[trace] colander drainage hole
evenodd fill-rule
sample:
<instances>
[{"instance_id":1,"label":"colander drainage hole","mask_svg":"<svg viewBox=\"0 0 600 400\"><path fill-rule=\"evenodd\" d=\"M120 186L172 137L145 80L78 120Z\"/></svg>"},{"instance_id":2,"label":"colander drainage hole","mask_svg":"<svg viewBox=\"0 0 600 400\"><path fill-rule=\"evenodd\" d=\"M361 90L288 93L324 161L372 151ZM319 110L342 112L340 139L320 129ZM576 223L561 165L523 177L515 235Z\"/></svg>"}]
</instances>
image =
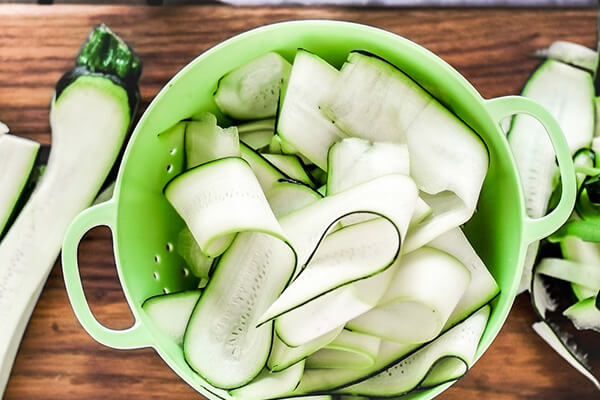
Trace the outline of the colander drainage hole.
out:
<instances>
[{"instance_id":1,"label":"colander drainage hole","mask_svg":"<svg viewBox=\"0 0 600 400\"><path fill-rule=\"evenodd\" d=\"M166 243L166 246L165 247L167 252L172 252L174 247L172 243Z\"/></svg>"},{"instance_id":2,"label":"colander drainage hole","mask_svg":"<svg viewBox=\"0 0 600 400\"><path fill-rule=\"evenodd\" d=\"M155 255L154 258L154 262L158 264L159 262L160 264L160 259L159 255Z\"/></svg>"},{"instance_id":3,"label":"colander drainage hole","mask_svg":"<svg viewBox=\"0 0 600 400\"><path fill-rule=\"evenodd\" d=\"M156 280L159 280L159 276L158 272L154 272L153 274L153 278Z\"/></svg>"},{"instance_id":4,"label":"colander drainage hole","mask_svg":"<svg viewBox=\"0 0 600 400\"><path fill-rule=\"evenodd\" d=\"M170 289L164 288L163 289L163 293L165 294L169 294L170 291L168 290Z\"/></svg>"},{"instance_id":5,"label":"colander drainage hole","mask_svg":"<svg viewBox=\"0 0 600 400\"><path fill-rule=\"evenodd\" d=\"M186 268L182 268L181 271L183 276L185 277L189 276L190 273L188 269Z\"/></svg>"},{"instance_id":6,"label":"colander drainage hole","mask_svg":"<svg viewBox=\"0 0 600 400\"><path fill-rule=\"evenodd\" d=\"M170 163L167 167L167 173L171 173L173 170L173 165L171 164Z\"/></svg>"},{"instance_id":7,"label":"colander drainage hole","mask_svg":"<svg viewBox=\"0 0 600 400\"><path fill-rule=\"evenodd\" d=\"M174 148L170 150L170 155L175 155L177 152L177 148Z\"/></svg>"}]
</instances>

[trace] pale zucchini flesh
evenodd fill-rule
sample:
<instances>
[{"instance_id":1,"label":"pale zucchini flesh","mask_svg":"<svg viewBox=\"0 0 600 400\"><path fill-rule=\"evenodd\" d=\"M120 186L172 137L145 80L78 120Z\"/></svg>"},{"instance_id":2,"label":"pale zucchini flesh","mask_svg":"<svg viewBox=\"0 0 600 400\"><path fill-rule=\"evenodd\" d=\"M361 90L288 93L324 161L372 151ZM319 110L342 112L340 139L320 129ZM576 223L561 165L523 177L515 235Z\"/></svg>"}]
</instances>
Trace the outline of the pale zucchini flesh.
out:
<instances>
[{"instance_id":1,"label":"pale zucchini flesh","mask_svg":"<svg viewBox=\"0 0 600 400\"><path fill-rule=\"evenodd\" d=\"M178 236L176 249L178 253L184 260L190 269L190 272L195 276L202 279L208 279L214 259L203 254L195 239L186 225L180 232Z\"/></svg>"},{"instance_id":2,"label":"pale zucchini flesh","mask_svg":"<svg viewBox=\"0 0 600 400\"><path fill-rule=\"evenodd\" d=\"M549 59L536 70L524 88L522 94L536 101L546 108L557 120L564 134L572 154L581 148L588 147L594 134L594 84L590 73L555 60ZM555 155L548 137L542 125L532 117L527 115L516 115L513 120L508 136L509 143L517 164L523 188L527 213L531 218L538 218L545 215L554 185L554 175L556 170ZM533 266L538 252L539 242L533 242L527 250L519 293L530 287Z\"/></svg>"},{"instance_id":3,"label":"pale zucchini flesh","mask_svg":"<svg viewBox=\"0 0 600 400\"><path fill-rule=\"evenodd\" d=\"M196 250L207 260L217 259L215 267L202 275L209 282L193 311L184 338L183 349L187 363L209 383L240 399L257 399L317 393L363 381L369 384L379 372L394 369L416 357L423 366L423 375L415 387L429 387L461 377L471 363L490 308L480 306L497 292L471 257L464 242L457 252L472 264L466 266L460 257L422 246L446 232L453 232L473 215L489 158L481 139L412 80L386 62L358 52L351 53L341 73L320 58L299 49L287 83L283 82L276 131L271 133L272 119L239 124L238 135L251 138L251 148L235 137L240 152L217 152L187 166L192 168L168 183L164 194L187 225ZM384 112L402 106L401 100L386 106L375 94L372 113L388 118L389 126L378 125L366 138L343 138L357 133L364 124L343 108L366 102L362 98L350 99L350 104L333 104L329 94L349 83L363 91L372 77L376 87L403 88L405 107L394 117ZM411 334L380 336L342 329L349 323L383 305L408 305L407 311L395 310L394 319L415 322ZM255 69L266 76L278 69L261 72L256 60L229 74L220 82L216 100L224 113L239 119L268 118L272 115L233 116L220 99L239 95L225 79L234 77L240 81ZM458 340L459 346L443 355L448 336L480 314L487 313L476 341ZM431 252L430 264L405 275L402 263ZM325 197L312 189L316 169L327 175ZM217 126L216 119L199 116L188 124ZM432 275L447 286L418 290L412 289L429 285ZM391 386L372 390L397 393L399 389ZM434 148L436 161L420 147ZM359 77L357 82L348 81L350 75ZM416 316L430 319L419 324ZM300 158L316 165L304 166ZM384 318L377 322L393 326ZM250 104L234 105L239 110ZM442 127L447 137L437 134ZM380 81L376 74L385 70ZM259 154L268 150L278 154ZM399 385L411 386L411 380ZM262 98L255 106L263 107Z\"/></svg>"},{"instance_id":4,"label":"pale zucchini flesh","mask_svg":"<svg viewBox=\"0 0 600 400\"><path fill-rule=\"evenodd\" d=\"M339 326L339 327L307 343L294 347L288 346L276 335L274 336L272 349L267 362L267 368L274 372L280 371L306 358L332 341L339 335L343 328L343 326Z\"/></svg>"},{"instance_id":5,"label":"pale zucchini flesh","mask_svg":"<svg viewBox=\"0 0 600 400\"><path fill-rule=\"evenodd\" d=\"M233 399L248 400L263 400L277 397L293 391L300 381L304 371L305 363L303 360L281 371L277 372L272 372L265 368L252 382L240 388L230 391L230 394Z\"/></svg>"},{"instance_id":6,"label":"pale zucchini flesh","mask_svg":"<svg viewBox=\"0 0 600 400\"><path fill-rule=\"evenodd\" d=\"M594 296L576 303L564 311L563 314L571 320L576 328L580 330L589 329L600 333L600 310L596 306L596 297Z\"/></svg>"},{"instance_id":7,"label":"pale zucchini flesh","mask_svg":"<svg viewBox=\"0 0 600 400\"><path fill-rule=\"evenodd\" d=\"M326 62L315 55L300 49L296 54L289 80L285 90L278 118L277 133L293 146L302 154L323 170L327 171L327 153L330 146L346 135L333 123L322 114L319 108L323 100L334 88L339 72Z\"/></svg>"},{"instance_id":8,"label":"pale zucchini flesh","mask_svg":"<svg viewBox=\"0 0 600 400\"><path fill-rule=\"evenodd\" d=\"M490 309L487 305L460 324L446 332L434 341L400 362L377 375L364 381L340 390L343 393L347 393L373 396L388 396L404 394L415 388L426 378L428 373L437 361L445 357L452 357L463 360L466 365L471 365L474 360L475 353L489 317Z\"/></svg>"},{"instance_id":9,"label":"pale zucchini flesh","mask_svg":"<svg viewBox=\"0 0 600 400\"><path fill-rule=\"evenodd\" d=\"M147 314L156 326L166 335L178 345L182 345L185 332L190 316L201 294L201 290L191 290L187 291L156 296L149 298L142 304L142 308Z\"/></svg>"},{"instance_id":10,"label":"pale zucchini flesh","mask_svg":"<svg viewBox=\"0 0 600 400\"><path fill-rule=\"evenodd\" d=\"M268 205L267 201L258 181L248 163L238 157L230 157L207 163L181 174L169 183L165 189L165 195L186 223L203 253L210 257L220 256L229 246L238 232L252 229L272 233L280 238L284 237L282 230Z\"/></svg>"},{"instance_id":11,"label":"pale zucchini flesh","mask_svg":"<svg viewBox=\"0 0 600 400\"><path fill-rule=\"evenodd\" d=\"M257 327L259 318L266 309L277 297L289 280L293 271L295 259L291 250L284 242L265 233L251 232L243 232L238 234L231 246L220 259L208 285L194 310L186 331L184 342L184 351L187 362L212 385L220 388L231 389L243 386L251 381L261 372L267 361L272 341L272 322Z\"/></svg>"},{"instance_id":12,"label":"pale zucchini flesh","mask_svg":"<svg viewBox=\"0 0 600 400\"><path fill-rule=\"evenodd\" d=\"M381 343L381 339L373 336L351 331L344 329L340 333L334 340L310 356L306 360L306 368L316 369L323 368L334 368L367 369L373 365Z\"/></svg>"},{"instance_id":13,"label":"pale zucchini flesh","mask_svg":"<svg viewBox=\"0 0 600 400\"><path fill-rule=\"evenodd\" d=\"M395 268L392 266L372 277L349 284L329 292L305 304L283 314L275 320L275 330L282 341L291 346L301 346L316 340L331 331L342 327L349 321L373 308L386 291Z\"/></svg>"},{"instance_id":14,"label":"pale zucchini flesh","mask_svg":"<svg viewBox=\"0 0 600 400\"><path fill-rule=\"evenodd\" d=\"M48 274L59 254L63 238L71 221L82 211L92 203L117 157L129 127L131 111L128 94L125 89L102 76L82 75L66 87L51 103L50 120L53 142L50 157L44 174L30 198L0 244L0 258L4 264L0 271L0 317L4 327L0 332L0 393L3 390L24 329Z\"/></svg>"},{"instance_id":15,"label":"pale zucchini flesh","mask_svg":"<svg viewBox=\"0 0 600 400\"><path fill-rule=\"evenodd\" d=\"M215 102L223 113L236 119L247 120L274 117L277 109L281 87L289 77L291 66L288 61L275 52L269 52L230 72L220 79L214 98Z\"/></svg>"},{"instance_id":16,"label":"pale zucchini flesh","mask_svg":"<svg viewBox=\"0 0 600 400\"><path fill-rule=\"evenodd\" d=\"M300 159L294 155L276 154L264 154L264 156L267 160L292 179L296 180L307 185L312 186L313 182L305 171Z\"/></svg>"},{"instance_id":17,"label":"pale zucchini flesh","mask_svg":"<svg viewBox=\"0 0 600 400\"><path fill-rule=\"evenodd\" d=\"M275 131L275 119L273 118L251 121L237 125L237 128L239 136L239 140L249 146L254 150L259 151L269 146L270 143Z\"/></svg>"},{"instance_id":18,"label":"pale zucchini flesh","mask_svg":"<svg viewBox=\"0 0 600 400\"><path fill-rule=\"evenodd\" d=\"M437 249L424 247L402 257L391 284L377 307L349 322L348 327L353 330L384 338L384 339L404 343L421 343L431 340L439 335L468 286L470 279L470 274L467 268L454 257Z\"/></svg>"},{"instance_id":19,"label":"pale zucchini flesh","mask_svg":"<svg viewBox=\"0 0 600 400\"><path fill-rule=\"evenodd\" d=\"M236 127L222 128L218 126L216 117L210 113L203 113L197 117L197 120L189 121L185 123L185 145L187 170L207 162L226 157L239 157L240 153L238 132Z\"/></svg>"},{"instance_id":20,"label":"pale zucchini flesh","mask_svg":"<svg viewBox=\"0 0 600 400\"><path fill-rule=\"evenodd\" d=\"M598 57L597 52L585 46L575 43L564 41L555 41L547 48L536 52L536 56L556 60L569 65L584 69L594 74L598 64Z\"/></svg>"},{"instance_id":21,"label":"pale zucchini flesh","mask_svg":"<svg viewBox=\"0 0 600 400\"><path fill-rule=\"evenodd\" d=\"M1 237L16 204L24 188L33 167L39 147L39 143L23 138L2 133L0 136L0 186L2 189L0 192L0 237Z\"/></svg>"},{"instance_id":22,"label":"pale zucchini flesh","mask_svg":"<svg viewBox=\"0 0 600 400\"><path fill-rule=\"evenodd\" d=\"M343 285L378 273L390 266L399 254L402 238L408 227L417 196L416 189L411 179L400 175L386 175L333 196L327 197L281 219L281 225L298 255L298 265L305 268L296 273L297 277L292 283L262 317L262 321L268 321L325 293ZM323 244L328 241L330 249L323 245L318 248L322 254L328 256L319 259L319 251L313 252L331 225L342 217L358 210L375 213L385 218L351 226L335 233L336 237L352 241L363 250L369 252L369 257L377 258L366 265L355 262L359 252L347 250L335 253L336 247L348 245L341 240L324 238ZM364 247L360 235L376 228L379 237L369 237L370 242L369 247ZM340 268L337 256L345 256L349 262L354 263L354 268ZM328 273L326 268L329 264L340 270L339 274ZM320 276L316 284L311 282L305 277ZM308 267L303 267L314 255L315 259ZM380 255L375 249L384 249Z\"/></svg>"}]
</instances>

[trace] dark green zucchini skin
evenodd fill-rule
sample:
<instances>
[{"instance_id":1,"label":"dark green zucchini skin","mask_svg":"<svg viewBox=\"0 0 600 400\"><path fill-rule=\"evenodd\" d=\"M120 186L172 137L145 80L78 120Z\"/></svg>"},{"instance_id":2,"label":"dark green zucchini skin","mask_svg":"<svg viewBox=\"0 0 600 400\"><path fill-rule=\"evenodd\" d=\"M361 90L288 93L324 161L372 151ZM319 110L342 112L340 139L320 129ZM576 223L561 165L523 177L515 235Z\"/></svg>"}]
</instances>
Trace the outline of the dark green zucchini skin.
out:
<instances>
[{"instance_id":1,"label":"dark green zucchini skin","mask_svg":"<svg viewBox=\"0 0 600 400\"><path fill-rule=\"evenodd\" d=\"M130 116L135 116L140 100L140 93L138 83L143 67L141 59L132 48L106 25L100 24L92 30L81 47L75 61L75 67L60 78L55 87L56 99L58 99L64 90L79 77L84 75L101 76L124 88L128 95Z\"/></svg>"}]
</instances>

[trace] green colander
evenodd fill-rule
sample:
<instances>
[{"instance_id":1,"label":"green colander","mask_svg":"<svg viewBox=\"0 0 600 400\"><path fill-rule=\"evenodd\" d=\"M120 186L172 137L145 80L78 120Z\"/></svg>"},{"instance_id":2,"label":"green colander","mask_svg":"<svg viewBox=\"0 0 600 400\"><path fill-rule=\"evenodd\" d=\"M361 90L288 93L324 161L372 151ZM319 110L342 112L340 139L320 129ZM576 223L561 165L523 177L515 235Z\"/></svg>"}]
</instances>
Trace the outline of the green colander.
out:
<instances>
[{"instance_id":1,"label":"green colander","mask_svg":"<svg viewBox=\"0 0 600 400\"><path fill-rule=\"evenodd\" d=\"M173 247L183 223L162 194L163 186L183 168L183 148L172 138L157 135L174 124L202 110L218 113L212 98L218 79L226 72L268 51L276 51L291 60L297 48L308 49L339 68L351 50L364 49L379 55L398 66L454 112L481 136L489 148L490 164L475 216L466 226L467 235L499 284L502 292L494 302L491 317L477 352L477 358L488 348L504 323L516 295L527 245L550 234L566 221L574 205L576 192L575 175L567 144L557 123L545 109L529 99L513 96L485 100L457 71L431 52L406 39L382 30L352 23L322 20L288 22L261 27L232 38L204 53L184 68L161 90L138 123L122 161L113 198L81 213L71 225L65 238L62 256L65 283L72 306L81 324L94 339L107 346L120 349L153 347L173 370L189 384L209 399L218 399L211 391L211 387L186 364L181 348L160 332L140 306L150 296L192 288L196 283ZM557 207L547 216L537 219L527 217L517 170L506 139L499 125L501 120L516 113L531 114L545 126L555 150L562 179L562 196ZM133 326L125 330L114 330L104 327L93 317L83 291L77 261L77 248L82 237L90 228L106 224L112 231L117 271L125 295L135 319ZM451 385L446 384L417 394L411 398L430 399Z\"/></svg>"}]
</instances>

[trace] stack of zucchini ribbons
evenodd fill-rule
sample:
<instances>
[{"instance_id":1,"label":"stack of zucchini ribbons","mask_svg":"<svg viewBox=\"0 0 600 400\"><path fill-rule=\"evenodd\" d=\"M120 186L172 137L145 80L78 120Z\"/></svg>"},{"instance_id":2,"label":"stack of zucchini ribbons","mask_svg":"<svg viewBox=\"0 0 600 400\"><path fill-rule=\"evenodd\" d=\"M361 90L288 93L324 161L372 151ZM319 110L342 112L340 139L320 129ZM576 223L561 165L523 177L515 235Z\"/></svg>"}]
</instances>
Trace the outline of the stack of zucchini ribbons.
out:
<instances>
[{"instance_id":1,"label":"stack of zucchini ribbons","mask_svg":"<svg viewBox=\"0 0 600 400\"><path fill-rule=\"evenodd\" d=\"M600 369L592 367L591 361L582 351L581 343L597 341L600 330L600 306L598 294L600 287L600 165L600 125L598 118L600 99L597 52L583 46L568 42L556 42L538 54L545 58L525 85L522 94L535 100L547 108L560 124L572 154L577 174L578 196L576 207L569 221L556 233L542 243L534 243L528 249L521 286L522 291L530 290L533 307L541 320L532 327L551 347L600 389ZM557 169L554 153L544 130L539 123L529 116L519 115L513 118L508 137L521 177L529 216L539 218L555 206L560 194L557 184ZM551 247L548 242L560 244ZM577 350L578 337L580 345Z\"/></svg>"},{"instance_id":2,"label":"stack of zucchini ribbons","mask_svg":"<svg viewBox=\"0 0 600 400\"><path fill-rule=\"evenodd\" d=\"M214 99L221 113L199 112L158 135L185 148L187 166L163 188L166 198L185 222L174 247L198 279L198 289L151 297L142 305L160 333L181 346L187 363L211 386L210 391L223 398L254 399L288 398L329 399L334 395L389 397L424 389L461 378L473 362L490 314L490 303L500 289L460 228L473 215L488 165L488 151L478 135L403 72L385 60L364 51L352 51L340 70L307 50L298 50L292 64L273 51L250 61L221 77Z\"/></svg>"},{"instance_id":3,"label":"stack of zucchini ribbons","mask_svg":"<svg viewBox=\"0 0 600 400\"><path fill-rule=\"evenodd\" d=\"M0 398L4 390L24 330L48 275L60 251L62 240L71 221L93 201L114 164L124 142L139 101L138 79L141 73L141 62L132 49L106 26L100 25L93 30L82 47L75 61L75 67L59 80L51 103L50 120L52 131L52 147L41 177L38 166L46 160L47 153L42 151L36 161L39 144L7 134L4 125L0 127L0 234L0 349Z\"/></svg>"}]
</instances>

